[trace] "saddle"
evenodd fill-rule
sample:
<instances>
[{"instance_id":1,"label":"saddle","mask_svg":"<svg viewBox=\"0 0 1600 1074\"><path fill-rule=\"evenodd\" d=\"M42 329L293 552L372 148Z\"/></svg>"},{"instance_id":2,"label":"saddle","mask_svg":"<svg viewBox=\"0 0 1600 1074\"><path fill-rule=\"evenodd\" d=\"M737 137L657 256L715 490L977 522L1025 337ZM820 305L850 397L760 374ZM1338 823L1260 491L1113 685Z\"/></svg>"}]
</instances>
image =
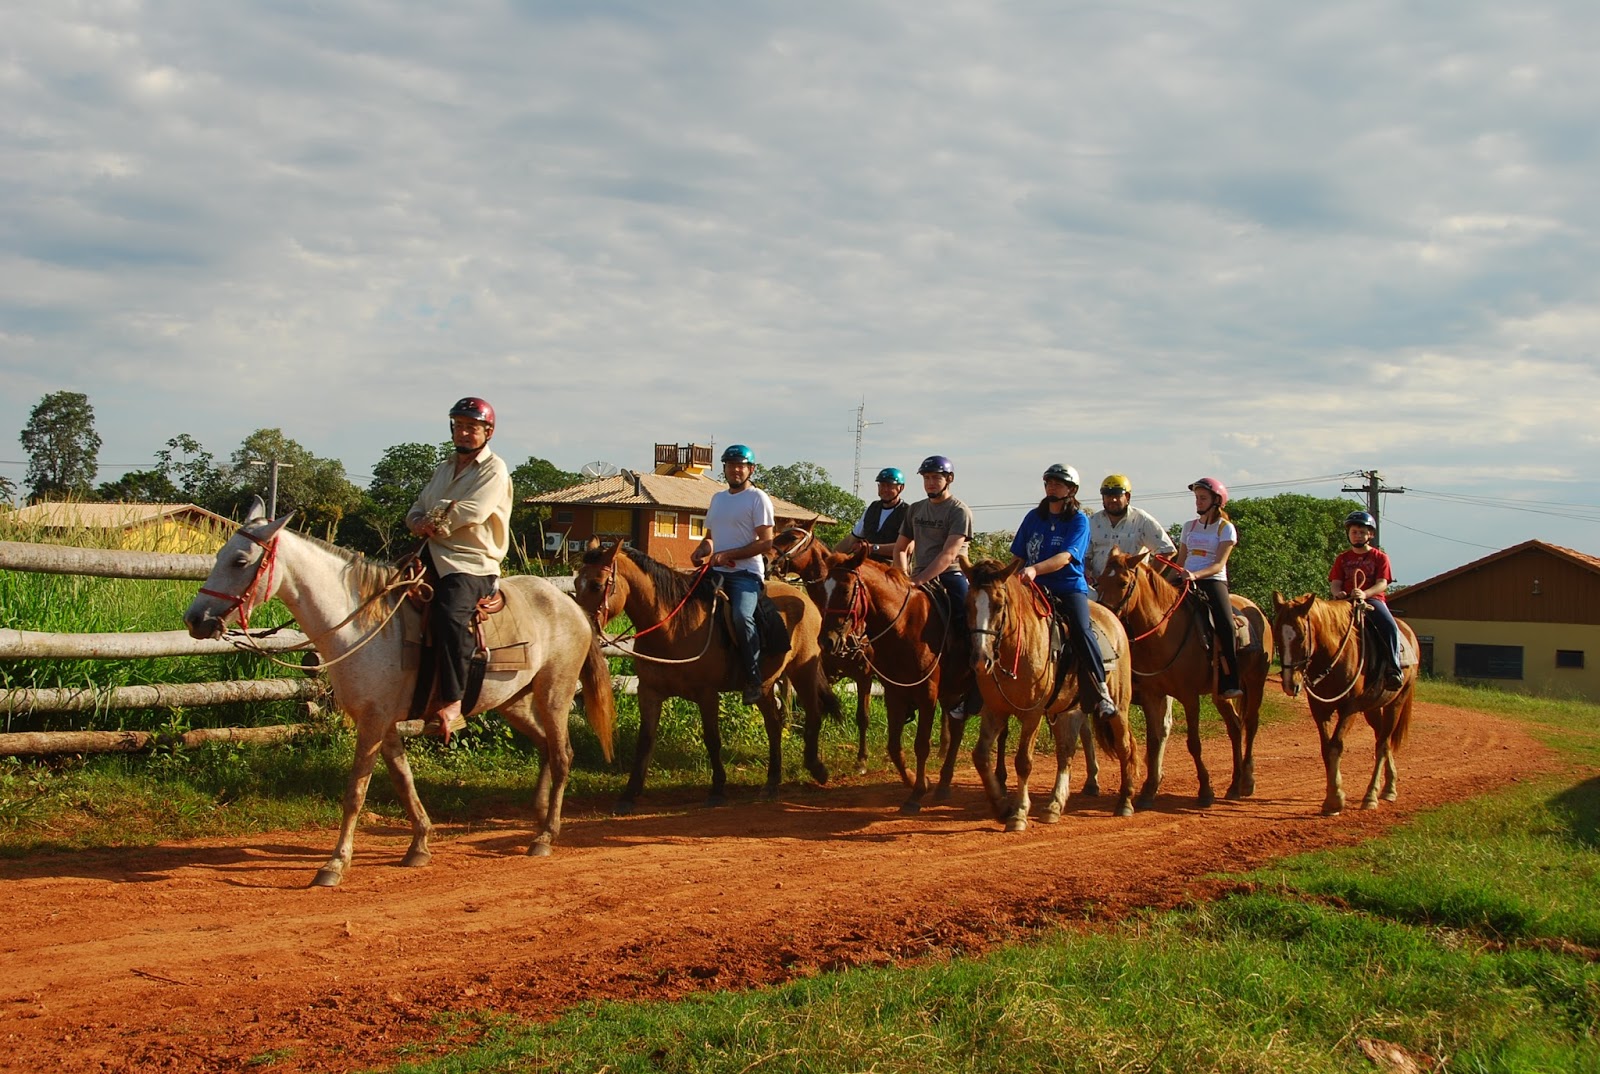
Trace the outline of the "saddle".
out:
<instances>
[{"instance_id":1,"label":"saddle","mask_svg":"<svg viewBox=\"0 0 1600 1074\"><path fill-rule=\"evenodd\" d=\"M1375 616L1368 615L1366 605L1357 604L1355 612L1360 622L1363 670L1371 680L1379 679L1388 670L1386 666L1389 642ZM1419 658L1417 647L1403 632L1399 632L1400 670L1416 666Z\"/></svg>"},{"instance_id":2,"label":"saddle","mask_svg":"<svg viewBox=\"0 0 1600 1074\"><path fill-rule=\"evenodd\" d=\"M1197 587L1191 590L1187 598L1192 603L1199 630L1206 648L1211 651L1213 627L1210 609L1210 597ZM1236 609L1230 609L1234 632L1236 652L1257 651L1262 649L1263 639L1252 631L1250 622Z\"/></svg>"},{"instance_id":3,"label":"saddle","mask_svg":"<svg viewBox=\"0 0 1600 1074\"><path fill-rule=\"evenodd\" d=\"M474 641L474 652L469 662L462 707L464 713L475 709L487 673L524 671L532 668L528 642L514 639L515 628L510 622L494 618L507 606L507 593L497 586L492 593L476 602L471 625ZM420 718L434 711L431 704L437 660L428 610L439 575L429 556L414 554L414 558L423 565L425 584L413 587L407 594L407 600L420 614L405 621L402 651L402 671L417 670L417 678L409 713L410 718Z\"/></svg>"},{"instance_id":4,"label":"saddle","mask_svg":"<svg viewBox=\"0 0 1600 1074\"><path fill-rule=\"evenodd\" d=\"M755 615L755 623L763 661L771 656L787 654L792 646L789 629L776 604L763 588L758 597ZM714 616L723 644L736 651L742 648L738 632L734 627L731 602L726 600L718 602L714 599L722 590L722 575L715 571L707 571L698 582L694 595L698 598L713 601Z\"/></svg>"}]
</instances>

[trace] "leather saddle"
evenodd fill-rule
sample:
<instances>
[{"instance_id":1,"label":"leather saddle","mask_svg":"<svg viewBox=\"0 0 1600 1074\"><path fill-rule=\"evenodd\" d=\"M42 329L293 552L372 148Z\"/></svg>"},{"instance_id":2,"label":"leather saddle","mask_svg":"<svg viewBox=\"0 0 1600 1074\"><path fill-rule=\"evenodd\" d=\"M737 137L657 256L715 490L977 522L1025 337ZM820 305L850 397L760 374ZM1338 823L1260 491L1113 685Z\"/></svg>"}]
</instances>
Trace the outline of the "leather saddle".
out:
<instances>
[{"instance_id":1,"label":"leather saddle","mask_svg":"<svg viewBox=\"0 0 1600 1074\"><path fill-rule=\"evenodd\" d=\"M507 607L507 593L497 585L492 593L476 602L471 625L474 641L474 653L469 662L462 706L464 712L474 712L487 673L526 671L532 667L527 642L515 639L515 623L495 617ZM408 590L407 599L419 614L407 620L402 652L402 671L416 670L417 678L409 714L414 718L430 714L437 659L428 612L438 573L429 556L415 553L400 562L401 567L407 566L410 559L420 561L424 570L424 583Z\"/></svg>"}]
</instances>

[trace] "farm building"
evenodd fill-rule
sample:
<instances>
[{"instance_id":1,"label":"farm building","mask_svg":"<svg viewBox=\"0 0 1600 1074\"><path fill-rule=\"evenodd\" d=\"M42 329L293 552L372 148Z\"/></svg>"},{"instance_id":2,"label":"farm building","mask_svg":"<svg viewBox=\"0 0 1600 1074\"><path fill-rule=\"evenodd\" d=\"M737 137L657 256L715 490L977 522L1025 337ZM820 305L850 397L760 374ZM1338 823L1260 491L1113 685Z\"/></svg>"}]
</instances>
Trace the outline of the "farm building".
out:
<instances>
[{"instance_id":1,"label":"farm building","mask_svg":"<svg viewBox=\"0 0 1600 1074\"><path fill-rule=\"evenodd\" d=\"M1423 669L1437 676L1486 683L1523 693L1600 700L1600 558L1532 539L1392 593L1389 604L1395 615L1406 620L1419 637ZM1596 653L1596 663L1589 663L1588 653Z\"/></svg>"},{"instance_id":2,"label":"farm building","mask_svg":"<svg viewBox=\"0 0 1600 1074\"><path fill-rule=\"evenodd\" d=\"M56 501L36 503L6 514L5 526L12 539L58 541L132 550L171 553L214 554L237 528L237 523L192 504L113 503Z\"/></svg>"},{"instance_id":3,"label":"farm building","mask_svg":"<svg viewBox=\"0 0 1600 1074\"><path fill-rule=\"evenodd\" d=\"M655 444L654 470L648 473L625 469L564 489L527 498L523 503L550 508L550 517L545 524L544 557L557 558L579 554L591 536L607 540L621 538L664 564L687 566L694 549L704 537L705 514L713 494L727 487L712 475L713 448L703 445ZM830 523L836 519L772 496L777 526L810 521Z\"/></svg>"}]
</instances>

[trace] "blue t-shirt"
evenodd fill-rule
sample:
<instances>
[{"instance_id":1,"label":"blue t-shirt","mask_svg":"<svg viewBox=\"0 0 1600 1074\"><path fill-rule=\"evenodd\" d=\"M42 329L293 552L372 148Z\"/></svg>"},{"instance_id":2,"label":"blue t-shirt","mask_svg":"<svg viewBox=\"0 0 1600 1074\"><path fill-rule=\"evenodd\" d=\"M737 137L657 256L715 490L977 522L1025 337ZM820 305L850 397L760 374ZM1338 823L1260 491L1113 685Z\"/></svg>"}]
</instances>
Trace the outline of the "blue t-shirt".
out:
<instances>
[{"instance_id":1,"label":"blue t-shirt","mask_svg":"<svg viewBox=\"0 0 1600 1074\"><path fill-rule=\"evenodd\" d=\"M1045 513L1043 517L1036 508L1025 516L1010 546L1010 551L1027 565L1035 565L1064 551L1071 553L1071 560L1064 568L1037 577L1038 585L1053 593L1088 593L1082 563L1086 555L1089 541L1089 522L1087 514L1076 510L1063 511L1060 515Z\"/></svg>"}]
</instances>

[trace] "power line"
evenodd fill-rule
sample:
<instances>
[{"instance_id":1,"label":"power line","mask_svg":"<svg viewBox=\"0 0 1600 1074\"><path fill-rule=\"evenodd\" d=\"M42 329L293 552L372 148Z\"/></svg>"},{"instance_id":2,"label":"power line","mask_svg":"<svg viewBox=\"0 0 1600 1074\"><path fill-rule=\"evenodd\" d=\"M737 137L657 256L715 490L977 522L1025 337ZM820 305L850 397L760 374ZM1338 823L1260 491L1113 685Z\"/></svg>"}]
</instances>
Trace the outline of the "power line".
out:
<instances>
[{"instance_id":1,"label":"power line","mask_svg":"<svg viewBox=\"0 0 1600 1074\"><path fill-rule=\"evenodd\" d=\"M1485 549L1491 551L1500 551L1499 547L1486 545L1479 543L1439 534L1409 526L1394 519L1392 515L1386 519L1390 524L1406 529L1411 532L1472 547Z\"/></svg>"}]
</instances>

